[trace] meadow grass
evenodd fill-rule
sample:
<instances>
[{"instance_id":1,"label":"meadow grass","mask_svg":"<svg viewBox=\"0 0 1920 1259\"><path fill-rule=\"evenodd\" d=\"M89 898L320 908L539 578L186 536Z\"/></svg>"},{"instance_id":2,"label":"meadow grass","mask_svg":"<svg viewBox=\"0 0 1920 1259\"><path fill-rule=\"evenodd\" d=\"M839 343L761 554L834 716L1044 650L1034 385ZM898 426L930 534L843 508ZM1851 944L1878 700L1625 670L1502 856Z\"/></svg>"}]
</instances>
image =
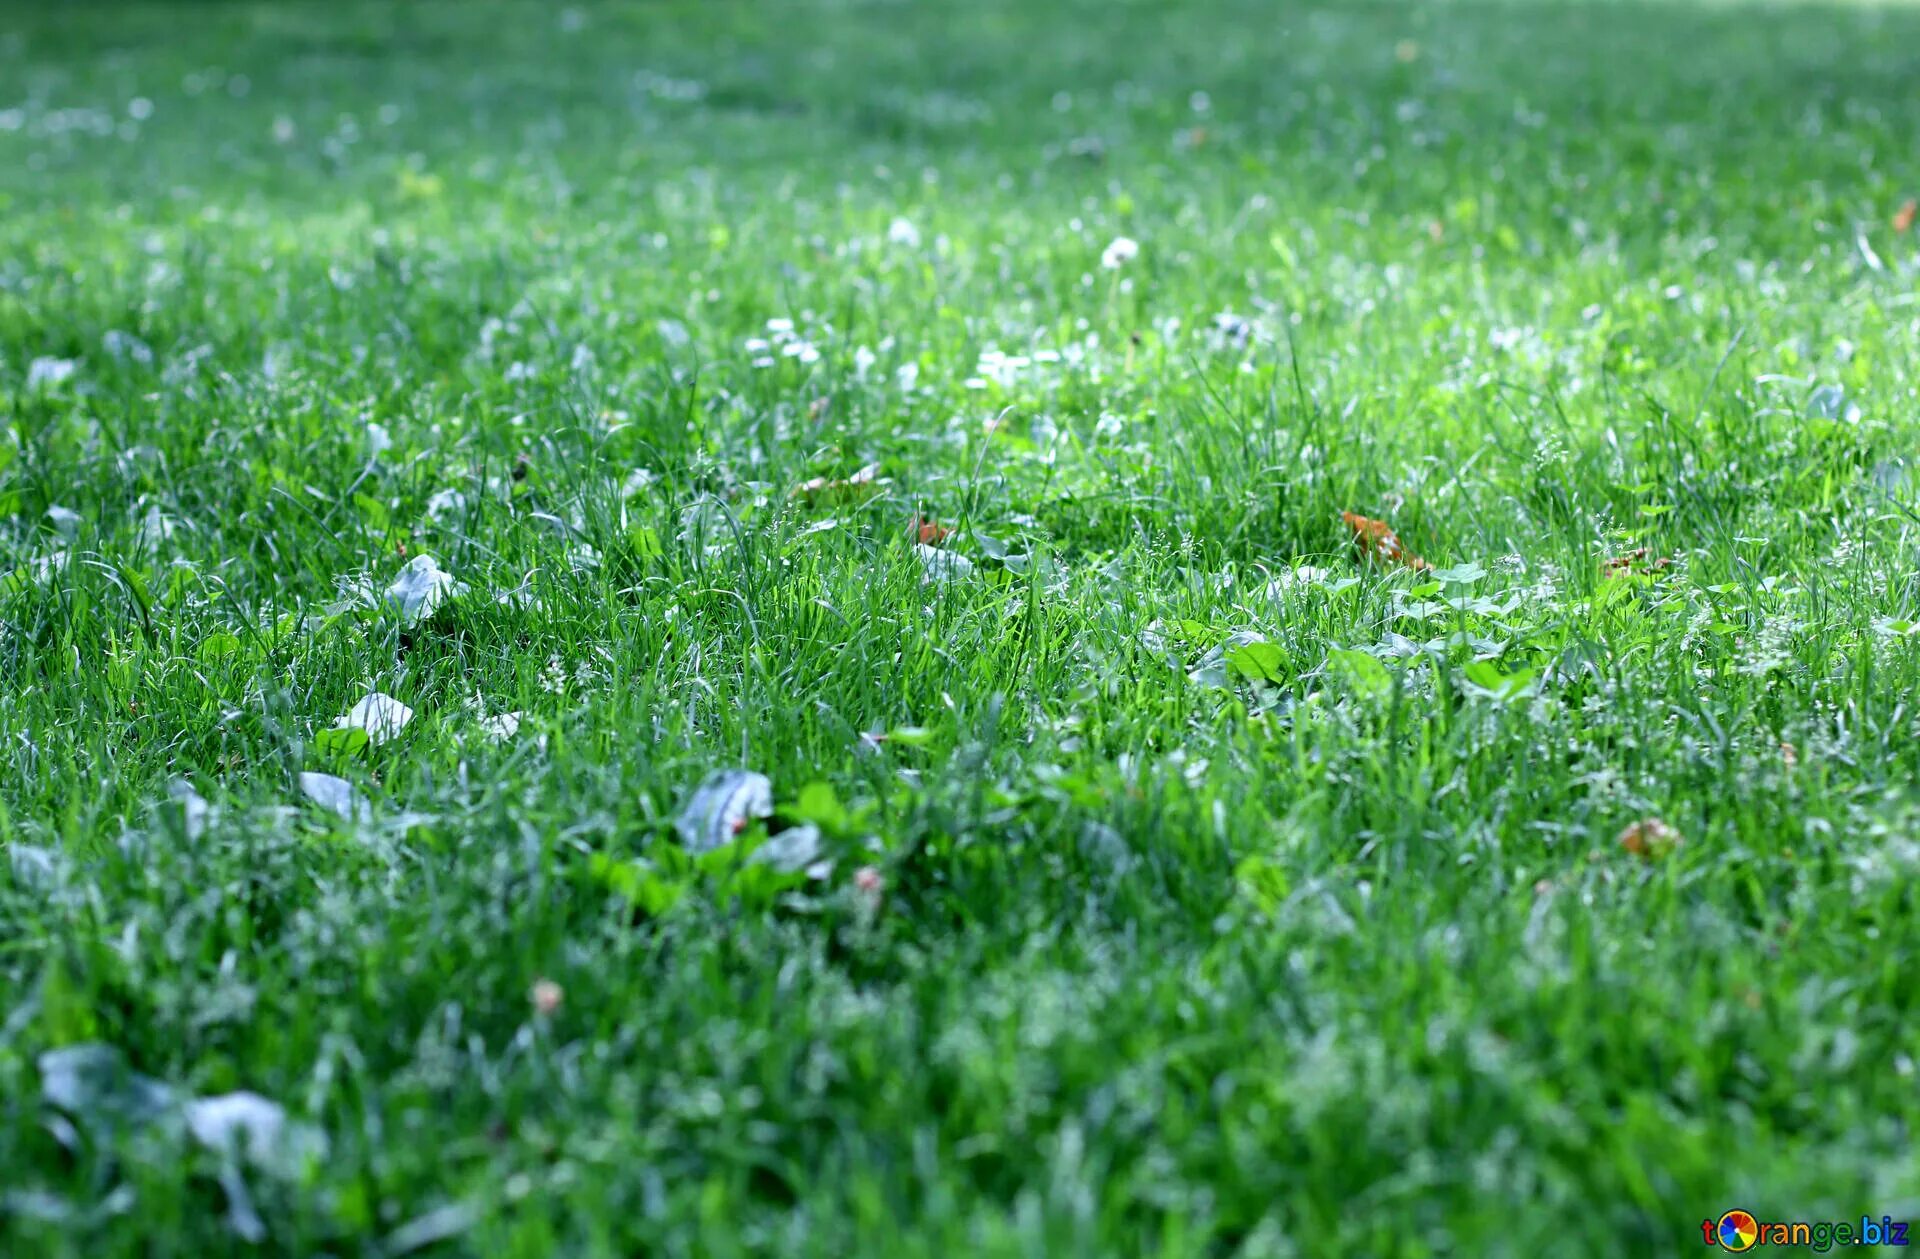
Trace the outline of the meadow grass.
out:
<instances>
[{"instance_id":1,"label":"meadow grass","mask_svg":"<svg viewBox=\"0 0 1920 1259\"><path fill-rule=\"evenodd\" d=\"M8 5L0 29L0 1248L10 1255L1591 1255L1697 1252L1701 1220L1736 1206L1779 1220L1920 1214L1913 1017L1920 960L1915 392L1920 10L1866 5L1121 2L206 3ZM702 781L731 768L766 774L772 806L701 855L675 825ZM1359 554L1342 511L1385 520L1431 571ZM340 721L372 692L409 708L406 725Z\"/></svg>"}]
</instances>

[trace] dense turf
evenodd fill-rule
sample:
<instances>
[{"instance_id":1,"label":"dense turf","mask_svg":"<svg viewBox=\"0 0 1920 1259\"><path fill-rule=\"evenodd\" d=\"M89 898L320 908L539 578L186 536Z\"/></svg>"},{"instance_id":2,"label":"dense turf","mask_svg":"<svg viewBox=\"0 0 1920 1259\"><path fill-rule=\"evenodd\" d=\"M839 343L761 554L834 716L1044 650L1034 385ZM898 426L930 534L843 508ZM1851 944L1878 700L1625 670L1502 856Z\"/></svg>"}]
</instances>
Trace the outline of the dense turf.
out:
<instances>
[{"instance_id":1,"label":"dense turf","mask_svg":"<svg viewBox=\"0 0 1920 1259\"><path fill-rule=\"evenodd\" d=\"M1919 844L1916 242L1899 207L1920 185L1920 11L1850 5L934 3L340 3L11 6L0 19L0 1114L0 1249L11 1255L286 1253L1001 1255L1572 1255L1698 1251L1701 1219L1739 1205L1766 1219L1920 1215L1913 1136ZM674 825L702 779L737 766L772 778L774 815L696 858ZM1362 559L1341 511L1386 519L1437 574ZM386 589L423 553L464 587L409 609ZM371 691L415 714L384 742L334 726ZM803 848L811 825L831 872L743 857ZM262 1140L223 1146L240 1112Z\"/></svg>"}]
</instances>

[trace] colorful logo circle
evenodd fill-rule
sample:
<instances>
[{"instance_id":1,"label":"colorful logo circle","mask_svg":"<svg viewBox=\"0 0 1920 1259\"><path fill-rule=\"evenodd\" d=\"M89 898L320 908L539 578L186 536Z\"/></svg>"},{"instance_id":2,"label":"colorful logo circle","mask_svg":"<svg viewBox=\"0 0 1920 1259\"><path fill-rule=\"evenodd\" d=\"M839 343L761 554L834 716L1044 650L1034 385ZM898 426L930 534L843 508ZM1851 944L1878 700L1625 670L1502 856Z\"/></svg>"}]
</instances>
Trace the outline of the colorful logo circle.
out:
<instances>
[{"instance_id":1,"label":"colorful logo circle","mask_svg":"<svg viewBox=\"0 0 1920 1259\"><path fill-rule=\"evenodd\" d=\"M1756 1245L1759 1235L1758 1224L1752 1215L1742 1210L1732 1210L1725 1213L1719 1218L1716 1229L1717 1238L1723 1249L1742 1253Z\"/></svg>"}]
</instances>

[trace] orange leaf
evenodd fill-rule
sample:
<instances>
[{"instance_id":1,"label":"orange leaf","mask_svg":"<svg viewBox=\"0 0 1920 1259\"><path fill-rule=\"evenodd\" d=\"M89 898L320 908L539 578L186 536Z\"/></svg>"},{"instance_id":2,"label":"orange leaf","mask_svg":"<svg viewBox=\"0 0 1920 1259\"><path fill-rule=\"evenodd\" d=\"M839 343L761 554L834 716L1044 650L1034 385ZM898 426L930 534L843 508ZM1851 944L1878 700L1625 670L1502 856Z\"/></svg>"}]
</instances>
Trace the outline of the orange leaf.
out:
<instances>
[{"instance_id":1,"label":"orange leaf","mask_svg":"<svg viewBox=\"0 0 1920 1259\"><path fill-rule=\"evenodd\" d=\"M1896 211L1892 220L1894 232L1903 234L1909 231L1914 225L1917 213L1920 213L1920 204L1910 197Z\"/></svg>"},{"instance_id":2,"label":"orange leaf","mask_svg":"<svg viewBox=\"0 0 1920 1259\"><path fill-rule=\"evenodd\" d=\"M1353 530L1355 545L1362 554L1381 563L1401 566L1416 571L1428 571L1432 566L1421 558L1406 551L1387 522L1369 518L1350 512L1341 512L1341 519Z\"/></svg>"},{"instance_id":3,"label":"orange leaf","mask_svg":"<svg viewBox=\"0 0 1920 1259\"><path fill-rule=\"evenodd\" d=\"M1645 860L1652 860L1666 857L1683 842L1678 831L1662 819L1650 817L1629 824L1619 835L1617 841L1627 853Z\"/></svg>"},{"instance_id":4,"label":"orange leaf","mask_svg":"<svg viewBox=\"0 0 1920 1259\"><path fill-rule=\"evenodd\" d=\"M912 525L919 545L938 547L951 535L952 530L940 525L929 519L916 515L913 519Z\"/></svg>"}]
</instances>

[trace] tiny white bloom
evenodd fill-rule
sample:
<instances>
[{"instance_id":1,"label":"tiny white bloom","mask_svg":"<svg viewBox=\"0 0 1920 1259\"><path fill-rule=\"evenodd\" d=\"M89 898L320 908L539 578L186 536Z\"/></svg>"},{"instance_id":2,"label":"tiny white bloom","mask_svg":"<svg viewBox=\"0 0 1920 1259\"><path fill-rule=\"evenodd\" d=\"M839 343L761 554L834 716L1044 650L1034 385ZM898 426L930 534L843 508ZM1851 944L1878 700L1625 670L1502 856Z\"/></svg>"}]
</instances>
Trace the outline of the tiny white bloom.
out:
<instances>
[{"instance_id":1,"label":"tiny white bloom","mask_svg":"<svg viewBox=\"0 0 1920 1259\"><path fill-rule=\"evenodd\" d=\"M399 734L415 715L413 710L393 697L377 691L371 692L335 723L335 729L361 729L367 732L369 744L378 745Z\"/></svg>"},{"instance_id":2,"label":"tiny white bloom","mask_svg":"<svg viewBox=\"0 0 1920 1259\"><path fill-rule=\"evenodd\" d=\"M895 245L910 249L918 248L921 243L921 235L917 227L909 220L903 217L895 217L888 228L888 241Z\"/></svg>"},{"instance_id":3,"label":"tiny white bloom","mask_svg":"<svg viewBox=\"0 0 1920 1259\"><path fill-rule=\"evenodd\" d=\"M1101 262L1102 267L1109 270L1116 270L1139 255L1140 247L1138 242L1125 236L1118 236L1103 251Z\"/></svg>"},{"instance_id":4,"label":"tiny white bloom","mask_svg":"<svg viewBox=\"0 0 1920 1259\"><path fill-rule=\"evenodd\" d=\"M369 422L366 426L366 433L370 456L376 458L392 447L393 440L389 431L383 424Z\"/></svg>"}]
</instances>

